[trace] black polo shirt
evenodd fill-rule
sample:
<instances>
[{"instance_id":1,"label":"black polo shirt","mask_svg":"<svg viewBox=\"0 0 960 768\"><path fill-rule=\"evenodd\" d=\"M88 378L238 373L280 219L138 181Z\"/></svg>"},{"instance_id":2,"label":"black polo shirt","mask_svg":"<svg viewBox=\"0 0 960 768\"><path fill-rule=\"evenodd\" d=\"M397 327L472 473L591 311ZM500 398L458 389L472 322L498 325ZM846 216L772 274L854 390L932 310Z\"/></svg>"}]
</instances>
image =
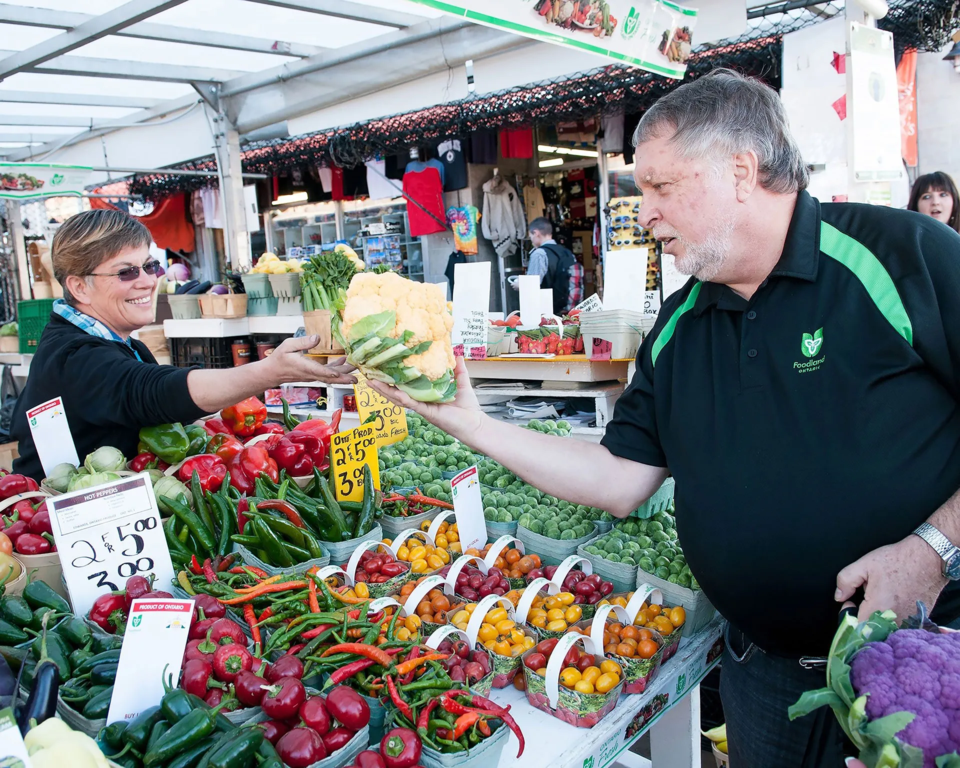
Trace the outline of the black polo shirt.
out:
<instances>
[{"instance_id":1,"label":"black polo shirt","mask_svg":"<svg viewBox=\"0 0 960 768\"><path fill-rule=\"evenodd\" d=\"M941 223L920 214L869 205L823 204L801 192L779 264L749 302L722 285L691 280L663 304L656 326L638 351L636 375L618 403L602 443L616 456L670 469L675 478L678 534L690 568L717 609L763 649L786 656L826 653L837 625L836 576L840 570L871 550L903 539L960 488L960 236ZM935 617L943 622L960 616L960 591L951 587L942 594Z\"/></svg>"}]
</instances>

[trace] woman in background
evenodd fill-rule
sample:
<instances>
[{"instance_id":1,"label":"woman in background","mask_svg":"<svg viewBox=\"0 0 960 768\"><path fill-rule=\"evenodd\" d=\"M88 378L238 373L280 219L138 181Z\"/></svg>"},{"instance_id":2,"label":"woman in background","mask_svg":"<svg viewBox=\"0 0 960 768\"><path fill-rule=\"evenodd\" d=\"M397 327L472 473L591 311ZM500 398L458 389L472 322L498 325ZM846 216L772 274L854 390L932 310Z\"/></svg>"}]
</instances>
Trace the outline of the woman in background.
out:
<instances>
[{"instance_id":1,"label":"woman in background","mask_svg":"<svg viewBox=\"0 0 960 768\"><path fill-rule=\"evenodd\" d=\"M950 176L943 172L935 172L918 177L912 188L907 210L914 211L933 217L960 233L960 199L956 185Z\"/></svg>"}]
</instances>

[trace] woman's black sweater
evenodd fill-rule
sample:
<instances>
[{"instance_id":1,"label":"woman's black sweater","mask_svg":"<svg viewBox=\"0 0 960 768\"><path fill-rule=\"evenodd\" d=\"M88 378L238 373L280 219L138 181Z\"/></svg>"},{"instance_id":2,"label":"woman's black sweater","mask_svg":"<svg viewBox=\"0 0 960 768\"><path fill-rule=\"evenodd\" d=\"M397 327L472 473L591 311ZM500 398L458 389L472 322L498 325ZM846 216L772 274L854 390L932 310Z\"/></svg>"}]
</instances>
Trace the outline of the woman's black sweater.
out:
<instances>
[{"instance_id":1,"label":"woman's black sweater","mask_svg":"<svg viewBox=\"0 0 960 768\"><path fill-rule=\"evenodd\" d=\"M43 333L30 367L27 383L17 402L11 428L12 439L17 440L20 457L14 463L14 471L41 481L44 473L26 418L26 410L61 396L80 462L88 454L103 446L116 447L130 460L137 454L138 434L141 427L176 422L188 423L206 414L190 398L187 383L188 370L159 365L144 344L132 339L132 348L120 342L92 336L59 316L53 314Z\"/></svg>"}]
</instances>

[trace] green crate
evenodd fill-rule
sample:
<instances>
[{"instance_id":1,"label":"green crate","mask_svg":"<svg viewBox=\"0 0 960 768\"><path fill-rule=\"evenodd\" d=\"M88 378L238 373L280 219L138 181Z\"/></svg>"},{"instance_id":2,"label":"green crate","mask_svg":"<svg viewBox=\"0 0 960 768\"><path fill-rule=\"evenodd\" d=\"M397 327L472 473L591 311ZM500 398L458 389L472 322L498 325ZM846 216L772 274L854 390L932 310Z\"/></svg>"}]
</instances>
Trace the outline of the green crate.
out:
<instances>
[{"instance_id":1,"label":"green crate","mask_svg":"<svg viewBox=\"0 0 960 768\"><path fill-rule=\"evenodd\" d=\"M54 303L54 299L19 300L17 309L20 350L20 354L31 354L35 353L43 331L49 320Z\"/></svg>"}]
</instances>

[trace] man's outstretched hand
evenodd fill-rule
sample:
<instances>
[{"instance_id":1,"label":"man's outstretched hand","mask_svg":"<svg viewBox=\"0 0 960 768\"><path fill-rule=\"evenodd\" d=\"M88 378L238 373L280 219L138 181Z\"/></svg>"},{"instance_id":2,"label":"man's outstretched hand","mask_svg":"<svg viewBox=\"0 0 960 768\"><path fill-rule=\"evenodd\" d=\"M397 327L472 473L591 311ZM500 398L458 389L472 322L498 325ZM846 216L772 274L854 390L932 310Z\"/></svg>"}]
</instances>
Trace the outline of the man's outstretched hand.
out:
<instances>
[{"instance_id":1,"label":"man's outstretched hand","mask_svg":"<svg viewBox=\"0 0 960 768\"><path fill-rule=\"evenodd\" d=\"M457 358L455 373L458 391L455 400L446 404L424 403L415 400L398 388L370 379L369 386L394 403L417 413L441 429L466 443L470 444L472 436L480 430L483 416L478 399L472 387L463 357Z\"/></svg>"}]
</instances>

